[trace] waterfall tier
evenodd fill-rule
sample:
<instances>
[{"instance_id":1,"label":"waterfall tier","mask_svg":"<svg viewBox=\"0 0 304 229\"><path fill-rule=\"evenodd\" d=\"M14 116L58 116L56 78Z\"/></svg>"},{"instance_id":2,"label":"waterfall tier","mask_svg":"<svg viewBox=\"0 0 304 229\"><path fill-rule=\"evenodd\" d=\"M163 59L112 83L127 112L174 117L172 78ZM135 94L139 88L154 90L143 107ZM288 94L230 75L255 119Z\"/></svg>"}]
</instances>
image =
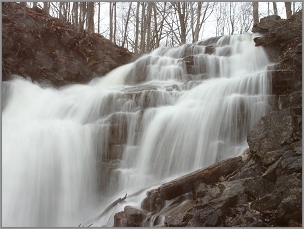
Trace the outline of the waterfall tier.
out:
<instances>
[{"instance_id":1,"label":"waterfall tier","mask_svg":"<svg viewBox=\"0 0 304 229\"><path fill-rule=\"evenodd\" d=\"M39 227L70 226L74 227L99 214L114 200L125 195L134 193L191 171L240 154L248 147L246 140L247 134L258 119L270 111L270 84L269 69L271 65L262 47L255 47L252 34L243 34L209 39L175 48L160 48L130 64L117 68L102 78L96 78L86 85L75 84L58 89L42 87L28 80L17 78L11 81L2 83L3 102L2 113L2 127L3 209L2 214L3 226ZM123 204L94 221L94 225L113 226L113 213L123 209ZM128 199L134 205L140 206L141 193Z\"/></svg>"}]
</instances>

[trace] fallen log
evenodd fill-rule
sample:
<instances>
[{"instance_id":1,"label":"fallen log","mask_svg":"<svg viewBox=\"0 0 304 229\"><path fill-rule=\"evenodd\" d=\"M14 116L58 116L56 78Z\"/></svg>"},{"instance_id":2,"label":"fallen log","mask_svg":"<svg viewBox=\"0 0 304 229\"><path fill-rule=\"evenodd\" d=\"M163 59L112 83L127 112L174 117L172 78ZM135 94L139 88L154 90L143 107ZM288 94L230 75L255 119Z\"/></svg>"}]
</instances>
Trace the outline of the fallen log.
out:
<instances>
[{"instance_id":1,"label":"fallen log","mask_svg":"<svg viewBox=\"0 0 304 229\"><path fill-rule=\"evenodd\" d=\"M193 191L197 185L201 183L212 184L218 182L221 177L224 177L236 171L241 168L243 164L242 157L238 157L230 158L226 160L217 163L202 169L200 169L168 182L163 184L156 189L151 190L146 194L150 198L151 204L155 204L157 199L160 198L164 201L165 200L170 200L174 198L189 192Z\"/></svg>"}]
</instances>

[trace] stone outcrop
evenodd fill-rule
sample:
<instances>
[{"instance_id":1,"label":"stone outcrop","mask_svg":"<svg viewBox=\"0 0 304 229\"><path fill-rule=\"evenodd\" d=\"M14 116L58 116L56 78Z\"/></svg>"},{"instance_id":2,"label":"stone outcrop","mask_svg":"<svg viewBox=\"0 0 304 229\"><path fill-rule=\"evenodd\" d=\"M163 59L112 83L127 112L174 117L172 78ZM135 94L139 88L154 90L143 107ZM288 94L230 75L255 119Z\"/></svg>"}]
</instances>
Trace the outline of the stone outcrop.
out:
<instances>
[{"instance_id":1,"label":"stone outcrop","mask_svg":"<svg viewBox=\"0 0 304 229\"><path fill-rule=\"evenodd\" d=\"M282 20L275 15L261 20L259 27L255 27L254 31L265 35L255 39L256 45L265 47L271 61L276 63L271 76L273 94L275 98L274 110L259 120L254 126L248 135L247 139L249 147L242 156L242 164L229 172L230 174L221 177L215 182L207 182L202 179L192 187L177 195L166 205L164 201L169 198L159 195L162 186L147 192L147 196L142 203L142 209L138 209L137 215L147 215L141 223L137 221L136 225L179 227L189 226L194 227L211 227L226 226L239 227L302 226L302 84L302 12L298 12L287 20ZM122 219L127 222L127 209L116 214L115 219L120 218L120 222L116 220L114 226L127 226L121 224ZM191 67L192 57L186 57L183 61ZM189 186L185 179L185 187ZM177 182L171 181L170 186Z\"/></svg>"},{"instance_id":2,"label":"stone outcrop","mask_svg":"<svg viewBox=\"0 0 304 229\"><path fill-rule=\"evenodd\" d=\"M99 34L95 33L91 34L84 32L80 33L71 24L45 14L42 10L38 9L23 8L20 4L14 3L2 2L2 81L9 80L13 74L17 74L23 77L28 77L35 81L49 83L55 86L60 86L72 83L85 83L97 76L103 76L111 70L117 67L132 61L136 57L127 50L114 44Z\"/></svg>"}]
</instances>

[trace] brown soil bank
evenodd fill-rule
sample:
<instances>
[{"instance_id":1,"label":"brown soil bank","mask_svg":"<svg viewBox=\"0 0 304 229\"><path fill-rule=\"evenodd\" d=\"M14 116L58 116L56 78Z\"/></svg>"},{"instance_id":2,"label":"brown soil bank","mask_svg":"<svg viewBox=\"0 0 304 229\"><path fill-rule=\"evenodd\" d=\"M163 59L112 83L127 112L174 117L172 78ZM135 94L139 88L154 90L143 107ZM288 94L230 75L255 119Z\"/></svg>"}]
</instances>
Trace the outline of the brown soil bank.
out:
<instances>
[{"instance_id":1,"label":"brown soil bank","mask_svg":"<svg viewBox=\"0 0 304 229\"><path fill-rule=\"evenodd\" d=\"M93 33L94 34L79 33L76 28L69 23L45 14L44 12L38 9L23 8L19 3L2 3L2 80L5 81L10 79L13 73L25 77L29 77L34 81L51 83L54 86L60 86L72 83L85 83L97 76L103 76L111 70L129 62L134 58L134 55L127 50L114 44L99 34Z\"/></svg>"}]
</instances>

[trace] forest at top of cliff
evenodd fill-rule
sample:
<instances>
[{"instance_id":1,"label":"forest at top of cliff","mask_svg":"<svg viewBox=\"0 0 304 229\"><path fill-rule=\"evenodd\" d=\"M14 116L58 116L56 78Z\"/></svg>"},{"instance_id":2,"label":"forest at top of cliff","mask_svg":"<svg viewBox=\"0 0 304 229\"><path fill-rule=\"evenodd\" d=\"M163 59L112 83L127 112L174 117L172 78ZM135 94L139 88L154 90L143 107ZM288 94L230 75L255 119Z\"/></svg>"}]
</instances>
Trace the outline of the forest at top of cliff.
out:
<instances>
[{"instance_id":1,"label":"forest at top of cliff","mask_svg":"<svg viewBox=\"0 0 304 229\"><path fill-rule=\"evenodd\" d=\"M60 86L72 83L85 83L97 76L102 76L117 67L130 62L135 59L137 55L141 55L161 46L175 46L191 42L195 42L207 35L207 29L215 29L214 35L219 36L250 31L255 20L253 12L258 12L258 20L261 16L262 7L253 8L252 2L236 3L221 3L215 2L205 3L177 2L173 3L165 2L102 3L86 2L79 3L73 2L22 2L20 3L2 3L2 45L3 49L2 70L2 80L8 80L14 74L30 78L35 81L49 83L55 86ZM273 13L277 14L283 9L288 17L301 9L301 4L284 4L281 9L274 4L269 6L266 14ZM214 17L215 24L211 27L207 21ZM102 12L108 10L109 15L103 15ZM101 26L104 21L108 21L106 25Z\"/></svg>"}]
</instances>

